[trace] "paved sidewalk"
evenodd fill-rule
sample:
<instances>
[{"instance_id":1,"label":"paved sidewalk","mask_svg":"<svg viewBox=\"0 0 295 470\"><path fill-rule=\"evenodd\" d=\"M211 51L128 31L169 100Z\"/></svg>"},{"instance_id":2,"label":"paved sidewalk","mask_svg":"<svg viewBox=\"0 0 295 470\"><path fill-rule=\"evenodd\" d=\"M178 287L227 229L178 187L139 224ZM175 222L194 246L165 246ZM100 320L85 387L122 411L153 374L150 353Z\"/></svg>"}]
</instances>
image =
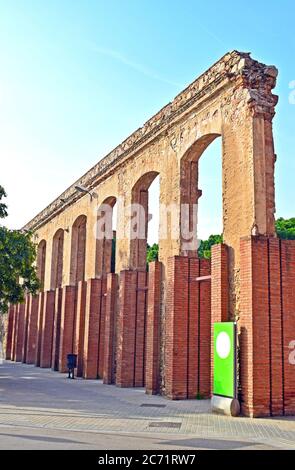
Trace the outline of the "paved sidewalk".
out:
<instances>
[{"instance_id":1,"label":"paved sidewalk","mask_svg":"<svg viewBox=\"0 0 295 470\"><path fill-rule=\"evenodd\" d=\"M101 381L85 380L68 380L66 375L28 365L5 362L0 368L0 449L40 449L105 449L188 449L192 448L201 449L295 449L295 418L267 419L230 418L211 414L209 400L171 401L159 396L147 396L142 389L121 389L114 386L103 385Z\"/></svg>"}]
</instances>

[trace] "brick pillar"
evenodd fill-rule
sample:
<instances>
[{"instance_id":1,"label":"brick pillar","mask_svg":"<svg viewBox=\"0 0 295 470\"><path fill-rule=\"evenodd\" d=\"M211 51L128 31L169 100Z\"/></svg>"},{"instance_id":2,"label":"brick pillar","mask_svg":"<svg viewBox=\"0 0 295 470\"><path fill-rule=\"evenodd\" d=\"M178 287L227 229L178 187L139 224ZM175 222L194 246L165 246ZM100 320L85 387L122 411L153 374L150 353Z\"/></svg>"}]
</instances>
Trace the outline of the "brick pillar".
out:
<instances>
[{"instance_id":1,"label":"brick pillar","mask_svg":"<svg viewBox=\"0 0 295 470\"><path fill-rule=\"evenodd\" d=\"M75 313L76 291L76 286L64 286L62 290L61 318L60 335L59 362L59 371L63 373L67 371L67 354L73 353L73 344Z\"/></svg>"},{"instance_id":2,"label":"brick pillar","mask_svg":"<svg viewBox=\"0 0 295 470\"><path fill-rule=\"evenodd\" d=\"M31 364L35 363L36 356L37 342L38 338L37 331L38 313L39 295L33 296L30 293L29 299L28 322L27 344L26 357L26 363Z\"/></svg>"},{"instance_id":3,"label":"brick pillar","mask_svg":"<svg viewBox=\"0 0 295 470\"><path fill-rule=\"evenodd\" d=\"M160 387L160 334L161 320L160 316L161 300L161 285L162 263L156 261L149 264L148 283L147 321L146 326L146 357L145 380L146 394L158 394Z\"/></svg>"},{"instance_id":4,"label":"brick pillar","mask_svg":"<svg viewBox=\"0 0 295 470\"><path fill-rule=\"evenodd\" d=\"M145 384L145 357L146 323L147 299L147 273L144 271L138 271L137 274L137 290L136 311L135 334L135 359L134 382L134 387L143 387Z\"/></svg>"},{"instance_id":5,"label":"brick pillar","mask_svg":"<svg viewBox=\"0 0 295 470\"><path fill-rule=\"evenodd\" d=\"M15 352L15 361L20 362L22 361L22 353L24 337L25 314L25 303L20 303L22 304L18 304L17 315L18 316L17 327L16 343Z\"/></svg>"},{"instance_id":6,"label":"brick pillar","mask_svg":"<svg viewBox=\"0 0 295 470\"><path fill-rule=\"evenodd\" d=\"M270 355L270 401L271 399L270 413L275 416L277 416L284 414L283 397L283 382L282 329L282 298L281 279L282 275L281 270L281 244L280 240L276 238L268 239L268 256L269 268L268 272L269 278L269 325L270 335L269 339Z\"/></svg>"},{"instance_id":7,"label":"brick pillar","mask_svg":"<svg viewBox=\"0 0 295 470\"><path fill-rule=\"evenodd\" d=\"M283 381L284 415L295 415L295 369L294 358L295 322L295 240L281 240L281 271L282 275L281 286L282 308L282 327L281 331L283 362Z\"/></svg>"},{"instance_id":8,"label":"brick pillar","mask_svg":"<svg viewBox=\"0 0 295 470\"><path fill-rule=\"evenodd\" d=\"M167 282L167 291L165 337L165 394L171 399L181 399L194 398L198 395L204 397L210 396L210 380L211 316L211 302L210 261L201 259L177 256L168 259Z\"/></svg>"},{"instance_id":9,"label":"brick pillar","mask_svg":"<svg viewBox=\"0 0 295 470\"><path fill-rule=\"evenodd\" d=\"M105 275L101 280L102 285L101 286L100 312L99 334L98 337L98 378L102 379L103 377L104 364L105 344L105 320L106 304L107 290L106 292L107 286L107 278Z\"/></svg>"},{"instance_id":10,"label":"brick pillar","mask_svg":"<svg viewBox=\"0 0 295 470\"><path fill-rule=\"evenodd\" d=\"M117 336L116 381L116 385L122 387L134 387L135 357L135 330L136 318L137 296L137 272L127 270L120 273L119 302L119 311L117 327L118 329Z\"/></svg>"},{"instance_id":11,"label":"brick pillar","mask_svg":"<svg viewBox=\"0 0 295 470\"><path fill-rule=\"evenodd\" d=\"M103 291L103 283L102 279L89 279L87 282L86 303L85 312L85 325L84 348L84 355L83 376L87 379L97 379L99 376L99 366L98 362L99 358L100 342L100 338L102 334L101 327L101 310Z\"/></svg>"},{"instance_id":12,"label":"brick pillar","mask_svg":"<svg viewBox=\"0 0 295 470\"><path fill-rule=\"evenodd\" d=\"M115 329L116 311L117 289L118 278L116 274L110 273L107 276L107 293L106 300L105 323L105 339L104 344L105 348L104 359L103 383L107 384L111 384L114 382L115 350Z\"/></svg>"},{"instance_id":13,"label":"brick pillar","mask_svg":"<svg viewBox=\"0 0 295 470\"><path fill-rule=\"evenodd\" d=\"M85 281L79 281L78 286L77 292L76 315L76 325L75 338L74 351L77 356L77 376L82 378L83 374L83 357L84 345L85 323L85 313L86 295L87 285Z\"/></svg>"},{"instance_id":14,"label":"brick pillar","mask_svg":"<svg viewBox=\"0 0 295 470\"><path fill-rule=\"evenodd\" d=\"M62 298L63 288L59 287L55 289L55 294L54 317L53 337L52 348L52 360L51 362L52 366L52 370L59 371L59 361L60 343L61 321Z\"/></svg>"},{"instance_id":15,"label":"brick pillar","mask_svg":"<svg viewBox=\"0 0 295 470\"><path fill-rule=\"evenodd\" d=\"M166 313L165 338L165 393L167 397L174 399L182 399L187 398L187 380L188 348L187 349L188 340L188 292L189 258L177 256L168 259L167 274L167 290Z\"/></svg>"},{"instance_id":16,"label":"brick pillar","mask_svg":"<svg viewBox=\"0 0 295 470\"><path fill-rule=\"evenodd\" d=\"M11 360L14 361L15 361L16 344L17 330L17 325L18 315L17 317L18 304L17 304L13 306L13 328L12 337L11 356Z\"/></svg>"},{"instance_id":17,"label":"brick pillar","mask_svg":"<svg viewBox=\"0 0 295 470\"><path fill-rule=\"evenodd\" d=\"M218 244L211 247L211 310L212 322L224 322L228 321L229 311L229 288L228 265L228 247L224 244Z\"/></svg>"},{"instance_id":18,"label":"brick pillar","mask_svg":"<svg viewBox=\"0 0 295 470\"><path fill-rule=\"evenodd\" d=\"M26 363L27 348L28 332L29 319L30 305L30 294L26 294L25 301L24 323L24 337L22 351L22 362L25 363Z\"/></svg>"},{"instance_id":19,"label":"brick pillar","mask_svg":"<svg viewBox=\"0 0 295 470\"><path fill-rule=\"evenodd\" d=\"M211 247L211 324L212 322L211 331L211 377L210 390L212 396L213 390L213 368L214 346L214 333L213 326L215 322L225 322L229 320L229 266L228 247L224 244L218 244Z\"/></svg>"},{"instance_id":20,"label":"brick pillar","mask_svg":"<svg viewBox=\"0 0 295 470\"><path fill-rule=\"evenodd\" d=\"M43 316L41 344L40 359L40 367L45 368L50 368L52 361L52 354L53 332L54 323L55 307L55 291L47 291L44 293L43 312Z\"/></svg>"},{"instance_id":21,"label":"brick pillar","mask_svg":"<svg viewBox=\"0 0 295 470\"><path fill-rule=\"evenodd\" d=\"M43 321L44 301L44 296L45 294L43 290L39 295L38 313L37 330L37 344L35 366L40 366L41 346L42 337L43 325Z\"/></svg>"},{"instance_id":22,"label":"brick pillar","mask_svg":"<svg viewBox=\"0 0 295 470\"><path fill-rule=\"evenodd\" d=\"M240 375L242 394L242 410L245 415L254 416L265 416L291 414L295 413L295 392L294 365L289 362L289 345L295 335L295 324L294 320L295 298L294 288L295 276L295 241L279 240L272 238L252 237L241 240L241 265L240 302L241 307L240 320Z\"/></svg>"},{"instance_id":23,"label":"brick pillar","mask_svg":"<svg viewBox=\"0 0 295 470\"><path fill-rule=\"evenodd\" d=\"M8 324L7 328L6 347L6 360L11 360L12 358L12 341L14 325L14 305L10 304L8 314Z\"/></svg>"},{"instance_id":24,"label":"brick pillar","mask_svg":"<svg viewBox=\"0 0 295 470\"><path fill-rule=\"evenodd\" d=\"M241 240L240 305L240 319L239 323L240 329L240 378L242 393L242 413L250 417L261 416L269 416L271 411L270 408L270 372L269 315L268 254L267 240L263 238L258 238L250 237Z\"/></svg>"},{"instance_id":25,"label":"brick pillar","mask_svg":"<svg viewBox=\"0 0 295 470\"><path fill-rule=\"evenodd\" d=\"M190 276L190 280L192 281L189 285L189 321L188 325L189 333L188 381L188 398L195 398L197 395L203 398L207 398L210 396L211 376L211 280L193 281L196 272L198 272L197 277L206 277L210 276L211 268L209 260L192 258L189 260ZM196 299L191 291L191 287L197 283L195 288L198 292ZM197 369L195 369L194 358L197 358ZM196 330L198 333L197 337L193 337ZM197 314L194 314L196 306ZM197 342L197 349L195 342Z\"/></svg>"}]
</instances>

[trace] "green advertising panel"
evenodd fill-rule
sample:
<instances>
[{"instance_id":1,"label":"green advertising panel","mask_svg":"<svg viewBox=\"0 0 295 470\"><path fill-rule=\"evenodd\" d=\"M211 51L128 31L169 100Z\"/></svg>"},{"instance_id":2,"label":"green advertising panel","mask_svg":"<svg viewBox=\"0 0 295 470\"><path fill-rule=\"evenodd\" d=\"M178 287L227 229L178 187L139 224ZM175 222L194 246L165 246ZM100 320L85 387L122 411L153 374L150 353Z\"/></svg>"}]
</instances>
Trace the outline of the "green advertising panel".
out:
<instances>
[{"instance_id":1,"label":"green advertising panel","mask_svg":"<svg viewBox=\"0 0 295 470\"><path fill-rule=\"evenodd\" d=\"M214 395L218 395L232 398L236 398L236 323L232 322L225 322L221 323L214 323L214 386L213 391Z\"/></svg>"}]
</instances>

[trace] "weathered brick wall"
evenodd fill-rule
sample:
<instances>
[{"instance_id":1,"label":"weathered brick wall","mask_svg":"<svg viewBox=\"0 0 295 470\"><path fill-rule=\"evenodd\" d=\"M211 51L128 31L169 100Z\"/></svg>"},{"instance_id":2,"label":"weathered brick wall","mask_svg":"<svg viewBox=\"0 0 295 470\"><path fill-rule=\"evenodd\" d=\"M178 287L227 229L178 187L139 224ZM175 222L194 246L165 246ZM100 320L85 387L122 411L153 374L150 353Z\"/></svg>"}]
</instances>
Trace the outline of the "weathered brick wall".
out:
<instances>
[{"instance_id":1,"label":"weathered brick wall","mask_svg":"<svg viewBox=\"0 0 295 470\"><path fill-rule=\"evenodd\" d=\"M116 376L116 385L122 387L144 386L145 378L145 340L147 296L147 276L146 272L125 270L120 273L119 306L117 329Z\"/></svg>"},{"instance_id":2,"label":"weathered brick wall","mask_svg":"<svg viewBox=\"0 0 295 470\"><path fill-rule=\"evenodd\" d=\"M210 261L196 258L180 257L174 257L169 260L168 267L168 277L165 338L165 393L169 398L176 399L196 398L197 396L208 397L210 393L210 349L211 345L210 282L197 280L197 278L210 275Z\"/></svg>"},{"instance_id":3,"label":"weathered brick wall","mask_svg":"<svg viewBox=\"0 0 295 470\"><path fill-rule=\"evenodd\" d=\"M161 325L161 292L162 270L162 264L156 261L149 264L148 283L147 315L146 326L146 357L145 380L146 393L151 394L158 394L160 391L160 357Z\"/></svg>"},{"instance_id":4,"label":"weathered brick wall","mask_svg":"<svg viewBox=\"0 0 295 470\"><path fill-rule=\"evenodd\" d=\"M286 415L295 413L295 366L291 364L289 358L290 352L289 345L295 338L295 241L280 240L275 238L252 237L241 240L241 302L239 326L240 332L240 376L242 392L242 410L245 415L253 416Z\"/></svg>"},{"instance_id":5,"label":"weathered brick wall","mask_svg":"<svg viewBox=\"0 0 295 470\"><path fill-rule=\"evenodd\" d=\"M106 291L106 278L104 277L99 279L91 279L87 280L86 304L85 309L85 326L84 345L83 368L83 377L87 379L93 379L102 378L103 374L104 354L103 346L104 340L105 297Z\"/></svg>"}]
</instances>

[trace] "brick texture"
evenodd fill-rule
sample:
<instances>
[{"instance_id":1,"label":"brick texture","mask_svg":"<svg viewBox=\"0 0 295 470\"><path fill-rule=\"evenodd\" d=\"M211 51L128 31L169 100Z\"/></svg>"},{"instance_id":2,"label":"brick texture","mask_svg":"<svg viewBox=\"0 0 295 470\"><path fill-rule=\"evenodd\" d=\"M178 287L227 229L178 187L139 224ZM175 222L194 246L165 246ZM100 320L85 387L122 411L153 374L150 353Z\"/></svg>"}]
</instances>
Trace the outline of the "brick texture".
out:
<instances>
[{"instance_id":1,"label":"brick texture","mask_svg":"<svg viewBox=\"0 0 295 470\"><path fill-rule=\"evenodd\" d=\"M240 333L240 375L242 395L242 412L248 416L277 416L295 413L295 394L294 365L290 364L289 357L290 352L289 345L295 336L295 323L294 319L295 299L294 291L295 269L295 242L262 237L252 237L241 240L241 292Z\"/></svg>"},{"instance_id":2,"label":"brick texture","mask_svg":"<svg viewBox=\"0 0 295 470\"><path fill-rule=\"evenodd\" d=\"M119 306L120 304L117 326L118 329L116 382L117 386L124 387L142 387L145 383L146 330L147 292L147 273L144 271L126 271L120 272Z\"/></svg>"},{"instance_id":3,"label":"brick texture","mask_svg":"<svg viewBox=\"0 0 295 470\"><path fill-rule=\"evenodd\" d=\"M151 394L158 394L160 390L160 338L161 320L160 316L161 298L162 263L156 261L149 264L148 283L148 293L146 331L146 358L145 383L146 393Z\"/></svg>"},{"instance_id":4,"label":"brick texture","mask_svg":"<svg viewBox=\"0 0 295 470\"><path fill-rule=\"evenodd\" d=\"M60 345L61 323L62 298L63 288L59 287L55 289L54 317L53 336L52 345L52 357L51 366L53 370L58 371L59 369L59 361Z\"/></svg>"},{"instance_id":5,"label":"brick texture","mask_svg":"<svg viewBox=\"0 0 295 470\"><path fill-rule=\"evenodd\" d=\"M62 290L61 318L60 335L59 360L59 372L67 372L67 354L73 353L73 348L75 325L75 313L76 291L76 286L65 286Z\"/></svg>"},{"instance_id":6,"label":"brick texture","mask_svg":"<svg viewBox=\"0 0 295 470\"><path fill-rule=\"evenodd\" d=\"M8 322L6 340L6 351L5 355L7 361L12 359L12 342L14 327L14 305L10 305L9 307L8 316Z\"/></svg>"},{"instance_id":7,"label":"brick texture","mask_svg":"<svg viewBox=\"0 0 295 470\"><path fill-rule=\"evenodd\" d=\"M106 384L110 384L114 383L115 361L115 352L116 348L115 335L116 313L116 308L118 281L118 276L110 272L107 276L107 289L105 319L105 323L104 358L103 381Z\"/></svg>"},{"instance_id":8,"label":"brick texture","mask_svg":"<svg viewBox=\"0 0 295 470\"><path fill-rule=\"evenodd\" d=\"M43 291L39 293L38 313L37 330L37 345L35 363L36 366L40 366L41 349L41 345L43 328L43 323L44 303L44 295L45 295L44 291Z\"/></svg>"},{"instance_id":9,"label":"brick texture","mask_svg":"<svg viewBox=\"0 0 295 470\"><path fill-rule=\"evenodd\" d=\"M44 293L43 312L43 316L42 331L41 340L40 363L40 367L46 368L50 368L52 363L52 355L53 333L54 327L55 305L55 291L47 291Z\"/></svg>"},{"instance_id":10,"label":"brick texture","mask_svg":"<svg viewBox=\"0 0 295 470\"><path fill-rule=\"evenodd\" d=\"M37 345L38 335L37 331L38 329L38 313L39 299L39 295L34 296L30 294L29 297L29 308L27 313L28 315L28 327L27 338L26 359L26 363L31 364L35 364L36 356Z\"/></svg>"},{"instance_id":11,"label":"brick texture","mask_svg":"<svg viewBox=\"0 0 295 470\"><path fill-rule=\"evenodd\" d=\"M22 304L18 304L17 311L17 326L16 324L17 330L16 338L15 353L15 361L20 362L22 361L22 350L24 338L25 315L25 303L20 303Z\"/></svg>"},{"instance_id":12,"label":"brick texture","mask_svg":"<svg viewBox=\"0 0 295 470\"><path fill-rule=\"evenodd\" d=\"M104 331L105 293L106 295L106 281L105 277L100 279L89 279L87 282L86 303L85 312L85 328L84 345L83 368L83 377L87 379L95 379L103 376L103 353Z\"/></svg>"},{"instance_id":13,"label":"brick texture","mask_svg":"<svg viewBox=\"0 0 295 470\"><path fill-rule=\"evenodd\" d=\"M196 398L196 396L208 397L210 393L210 351L211 345L210 280L198 281L197 278L210 275L210 263L206 260L199 260L198 258L178 257L169 258L168 269L168 278L165 339L165 393L169 398L176 399Z\"/></svg>"},{"instance_id":14,"label":"brick texture","mask_svg":"<svg viewBox=\"0 0 295 470\"><path fill-rule=\"evenodd\" d=\"M82 378L83 374L83 361L84 345L85 323L85 311L86 297L87 285L85 281L79 281L77 289L76 315L75 332L74 349L74 353L77 354L77 376Z\"/></svg>"}]
</instances>

